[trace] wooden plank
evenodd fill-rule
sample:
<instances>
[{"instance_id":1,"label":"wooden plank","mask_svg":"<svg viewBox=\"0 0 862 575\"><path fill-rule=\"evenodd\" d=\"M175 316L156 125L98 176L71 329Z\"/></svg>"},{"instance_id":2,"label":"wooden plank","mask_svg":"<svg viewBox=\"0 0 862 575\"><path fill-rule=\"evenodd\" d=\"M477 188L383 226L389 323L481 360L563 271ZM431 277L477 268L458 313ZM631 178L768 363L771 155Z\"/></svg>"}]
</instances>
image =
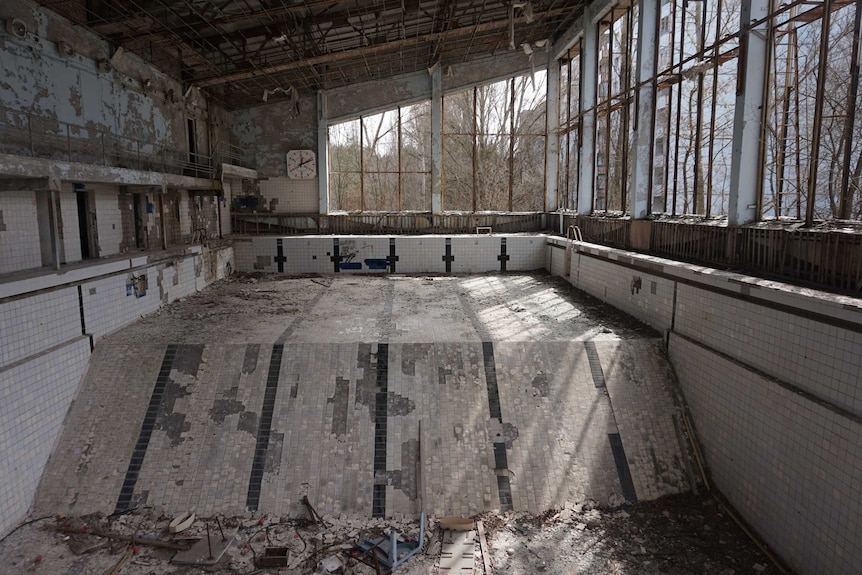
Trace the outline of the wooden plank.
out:
<instances>
[{"instance_id":1,"label":"wooden plank","mask_svg":"<svg viewBox=\"0 0 862 575\"><path fill-rule=\"evenodd\" d=\"M485 571L485 575L492 575L493 572L491 566L489 549L487 543L483 522L480 519L477 523L477 527L479 538L481 552Z\"/></svg>"}]
</instances>

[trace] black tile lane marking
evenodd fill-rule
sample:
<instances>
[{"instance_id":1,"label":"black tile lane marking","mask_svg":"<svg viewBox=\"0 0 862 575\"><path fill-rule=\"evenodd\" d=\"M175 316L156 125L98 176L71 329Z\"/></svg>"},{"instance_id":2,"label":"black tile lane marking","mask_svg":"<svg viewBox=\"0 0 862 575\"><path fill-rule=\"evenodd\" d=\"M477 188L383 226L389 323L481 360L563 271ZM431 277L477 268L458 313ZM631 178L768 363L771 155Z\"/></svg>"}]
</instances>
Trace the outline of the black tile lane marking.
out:
<instances>
[{"instance_id":1,"label":"black tile lane marking","mask_svg":"<svg viewBox=\"0 0 862 575\"><path fill-rule=\"evenodd\" d=\"M385 259L388 263L389 271L391 273L396 273L396 264L399 260L399 256L396 255L395 238L390 238L389 243L389 256Z\"/></svg>"},{"instance_id":2,"label":"black tile lane marking","mask_svg":"<svg viewBox=\"0 0 862 575\"><path fill-rule=\"evenodd\" d=\"M501 428L503 424L493 347L493 342L482 342L485 377L487 388L490 417L498 421ZM501 511L509 511L513 509L511 489L509 477L505 438L501 437L493 443L493 449L495 461L495 472L497 476L498 493L501 507Z\"/></svg>"},{"instance_id":3,"label":"black tile lane marking","mask_svg":"<svg viewBox=\"0 0 862 575\"><path fill-rule=\"evenodd\" d=\"M276 241L276 250L277 254L274 260L277 264L277 270L280 274L284 272L284 263L288 260L284 255L283 243L283 239L279 238Z\"/></svg>"},{"instance_id":4,"label":"black tile lane marking","mask_svg":"<svg viewBox=\"0 0 862 575\"><path fill-rule=\"evenodd\" d=\"M621 435L617 432L608 433L609 441L623 494L626 501L632 503L636 502L637 498L628 462L624 450ZM588 360L593 381L596 388L601 389L602 393L606 394L609 402L611 397L607 393L606 382L595 342L585 340L584 345ZM611 416L616 426L615 416L611 405Z\"/></svg>"},{"instance_id":5,"label":"black tile lane marking","mask_svg":"<svg viewBox=\"0 0 862 575\"><path fill-rule=\"evenodd\" d=\"M500 272L507 272L507 263L510 259L510 257L507 253L507 238L501 238L500 253L497 258L500 263Z\"/></svg>"},{"instance_id":6,"label":"black tile lane marking","mask_svg":"<svg viewBox=\"0 0 862 575\"><path fill-rule=\"evenodd\" d=\"M340 254L340 243L339 238L333 238L333 248L332 255L330 259L333 263L334 267L333 269L335 273L340 273L340 265L344 258Z\"/></svg>"},{"instance_id":7,"label":"black tile lane marking","mask_svg":"<svg viewBox=\"0 0 862 575\"><path fill-rule=\"evenodd\" d=\"M445 264L445 270L447 273L451 273L452 267L452 262L455 258L452 254L452 249L451 238L445 238L445 255L441 257Z\"/></svg>"},{"instance_id":8,"label":"black tile lane marking","mask_svg":"<svg viewBox=\"0 0 862 575\"><path fill-rule=\"evenodd\" d=\"M269 443L278 382L284 348L283 344L275 344L272 349L260 419L257 434L253 463L249 481L246 506L251 511L257 511L260 499L262 481Z\"/></svg>"},{"instance_id":9,"label":"black tile lane marking","mask_svg":"<svg viewBox=\"0 0 862 575\"><path fill-rule=\"evenodd\" d=\"M593 382L596 388L605 388L606 384L603 373L595 342L591 341L584 341L584 346L588 360Z\"/></svg>"},{"instance_id":10,"label":"black tile lane marking","mask_svg":"<svg viewBox=\"0 0 862 575\"><path fill-rule=\"evenodd\" d=\"M623 496L627 502L632 503L638 502L629 466L625 454L620 434L618 433L609 433L608 436L622 490Z\"/></svg>"},{"instance_id":11,"label":"black tile lane marking","mask_svg":"<svg viewBox=\"0 0 862 575\"><path fill-rule=\"evenodd\" d=\"M387 343L379 343L377 347L376 362L376 386L374 416L375 423L374 440L374 454L373 465L374 477L372 499L372 518L385 518L386 506L386 460L387 426L388 372L389 349Z\"/></svg>"},{"instance_id":12,"label":"black tile lane marking","mask_svg":"<svg viewBox=\"0 0 862 575\"><path fill-rule=\"evenodd\" d=\"M166 349L146 413L141 428L138 439L133 450L132 455L115 508L115 513L123 512L130 508L134 491L142 465L156 422L157 415L162 402L165 389L169 381L172 366L177 354L178 345L168 345Z\"/></svg>"}]
</instances>

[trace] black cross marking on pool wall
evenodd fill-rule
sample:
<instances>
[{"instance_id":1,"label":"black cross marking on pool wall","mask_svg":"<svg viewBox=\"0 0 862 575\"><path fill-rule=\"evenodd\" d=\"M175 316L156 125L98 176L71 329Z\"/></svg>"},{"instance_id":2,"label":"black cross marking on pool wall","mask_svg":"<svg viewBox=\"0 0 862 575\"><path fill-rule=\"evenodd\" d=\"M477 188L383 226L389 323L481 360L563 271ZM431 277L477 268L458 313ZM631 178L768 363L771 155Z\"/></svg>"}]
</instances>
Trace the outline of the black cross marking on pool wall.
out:
<instances>
[{"instance_id":1,"label":"black cross marking on pool wall","mask_svg":"<svg viewBox=\"0 0 862 575\"><path fill-rule=\"evenodd\" d=\"M396 273L396 262L399 261L399 257L396 255L395 238L390 238L389 245L389 256L385 259L387 260L390 273Z\"/></svg>"},{"instance_id":2,"label":"black cross marking on pool wall","mask_svg":"<svg viewBox=\"0 0 862 575\"><path fill-rule=\"evenodd\" d=\"M340 254L339 238L333 238L333 255L329 258L334 264L334 272L338 273L340 270L340 264L344 258Z\"/></svg>"},{"instance_id":3,"label":"black cross marking on pool wall","mask_svg":"<svg viewBox=\"0 0 862 575\"><path fill-rule=\"evenodd\" d=\"M276 248L277 254L274 260L277 264L277 268L278 272L283 273L284 271L284 263L288 260L284 255L283 244L283 240L280 238L276 240Z\"/></svg>"},{"instance_id":4,"label":"black cross marking on pool wall","mask_svg":"<svg viewBox=\"0 0 862 575\"><path fill-rule=\"evenodd\" d=\"M500 263L500 272L507 272L507 263L510 259L510 255L507 255L507 240L504 236L501 240L500 254L497 258Z\"/></svg>"},{"instance_id":5,"label":"black cross marking on pool wall","mask_svg":"<svg viewBox=\"0 0 862 575\"><path fill-rule=\"evenodd\" d=\"M450 274L452 266L451 263L455 259L452 253L451 238L445 238L445 255L441 257L445 264L445 271Z\"/></svg>"}]
</instances>

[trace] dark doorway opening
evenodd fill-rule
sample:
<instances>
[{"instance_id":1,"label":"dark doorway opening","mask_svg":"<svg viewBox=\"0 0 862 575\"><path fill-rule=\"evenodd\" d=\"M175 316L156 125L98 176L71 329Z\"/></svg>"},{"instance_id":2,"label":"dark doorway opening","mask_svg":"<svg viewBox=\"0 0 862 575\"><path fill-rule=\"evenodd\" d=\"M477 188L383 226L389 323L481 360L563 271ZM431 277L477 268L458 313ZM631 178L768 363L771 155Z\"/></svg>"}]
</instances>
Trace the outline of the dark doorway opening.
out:
<instances>
[{"instance_id":1,"label":"dark doorway opening","mask_svg":"<svg viewBox=\"0 0 862 575\"><path fill-rule=\"evenodd\" d=\"M78 223L82 259L89 259L93 257L91 247L90 218L88 217L89 211L88 192L79 190L76 194L77 205Z\"/></svg>"}]
</instances>

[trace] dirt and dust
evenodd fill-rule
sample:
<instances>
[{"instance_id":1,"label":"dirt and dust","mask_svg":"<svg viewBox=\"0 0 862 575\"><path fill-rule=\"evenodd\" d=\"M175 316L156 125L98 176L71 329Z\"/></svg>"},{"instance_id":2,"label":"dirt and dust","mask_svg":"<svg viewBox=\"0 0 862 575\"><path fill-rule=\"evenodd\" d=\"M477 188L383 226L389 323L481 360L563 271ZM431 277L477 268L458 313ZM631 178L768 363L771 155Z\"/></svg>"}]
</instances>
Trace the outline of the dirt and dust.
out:
<instances>
[{"instance_id":1,"label":"dirt and dust","mask_svg":"<svg viewBox=\"0 0 862 575\"><path fill-rule=\"evenodd\" d=\"M244 517L199 519L186 531L172 536L168 531L171 517L160 517L146 507L117 516L47 517L24 524L0 543L3 572L90 575L187 575L209 573L232 575L275 573L302 575L315 573L374 574L375 568L359 562L351 552L355 544L394 530L416 537L419 522L399 516L393 519L353 519L324 516L322 522L314 522L305 514L282 518L248 514ZM599 506L593 501L580 502L536 516L523 513L487 513L479 517L485 528L492 574L620 575L699 574L728 575L780 573L729 517L722 505L712 495L698 496L687 494L613 508ZM155 541L189 544L206 538L207 523L215 549L221 543L221 531L236 535L222 557L214 566L178 565L171 562L176 551L150 545ZM439 568L442 535L435 517L428 520L424 549L396 570L405 575L445 575ZM284 566L263 567L259 564L267 548L286 548L288 560ZM87 534L67 533L56 528L86 530L137 539L133 542ZM477 542L473 570L478 575L485 571L481 548ZM337 556L338 571L326 571L325 559Z\"/></svg>"}]
</instances>

